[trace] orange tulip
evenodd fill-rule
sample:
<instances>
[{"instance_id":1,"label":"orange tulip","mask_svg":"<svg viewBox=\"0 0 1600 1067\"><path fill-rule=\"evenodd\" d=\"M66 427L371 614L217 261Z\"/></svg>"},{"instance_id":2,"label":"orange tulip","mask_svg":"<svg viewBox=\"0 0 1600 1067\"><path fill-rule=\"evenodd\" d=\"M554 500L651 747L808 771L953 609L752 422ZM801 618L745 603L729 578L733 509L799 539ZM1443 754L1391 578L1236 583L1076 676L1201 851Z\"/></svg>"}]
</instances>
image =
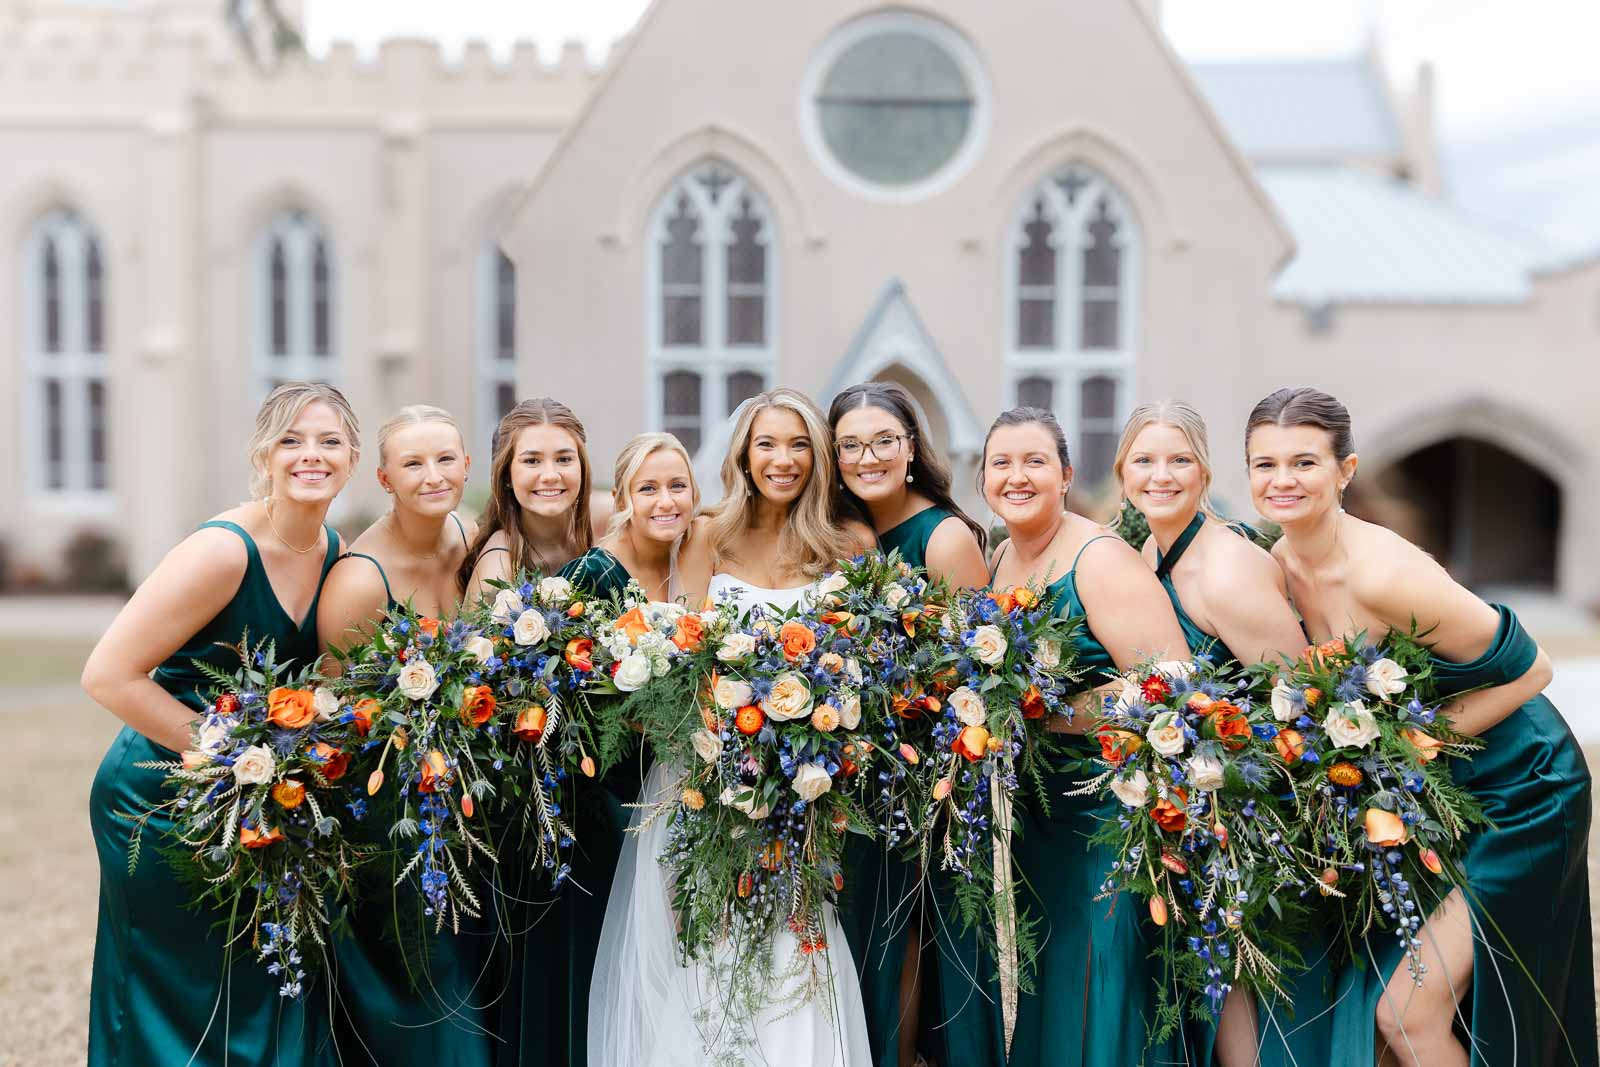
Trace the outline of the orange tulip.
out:
<instances>
[{"instance_id":1,"label":"orange tulip","mask_svg":"<svg viewBox=\"0 0 1600 1067\"><path fill-rule=\"evenodd\" d=\"M577 618L582 616L586 612L585 603L578 601L571 604L566 611L567 618Z\"/></svg>"},{"instance_id":2,"label":"orange tulip","mask_svg":"<svg viewBox=\"0 0 1600 1067\"><path fill-rule=\"evenodd\" d=\"M1169 918L1168 907L1163 897L1157 895L1151 897L1149 903L1149 910L1152 920L1158 927L1166 925Z\"/></svg>"},{"instance_id":3,"label":"orange tulip","mask_svg":"<svg viewBox=\"0 0 1600 1067\"><path fill-rule=\"evenodd\" d=\"M1114 766L1119 766L1135 753L1145 743L1138 734L1128 730L1105 728L1099 731L1097 735L1100 745L1103 758Z\"/></svg>"},{"instance_id":4,"label":"orange tulip","mask_svg":"<svg viewBox=\"0 0 1600 1067\"><path fill-rule=\"evenodd\" d=\"M1436 738L1412 726L1406 732L1406 737L1417 750L1417 756L1420 761L1425 763L1430 762L1438 756L1442 743Z\"/></svg>"},{"instance_id":5,"label":"orange tulip","mask_svg":"<svg viewBox=\"0 0 1600 1067\"><path fill-rule=\"evenodd\" d=\"M363 698L354 704L351 710L352 717L351 722L357 734L364 737L369 734L375 719L382 714L381 706L377 700L370 698Z\"/></svg>"},{"instance_id":6,"label":"orange tulip","mask_svg":"<svg viewBox=\"0 0 1600 1067\"><path fill-rule=\"evenodd\" d=\"M310 758L319 763L322 776L329 782L336 781L346 773L350 760L349 754L325 742L316 742L308 749Z\"/></svg>"},{"instance_id":7,"label":"orange tulip","mask_svg":"<svg viewBox=\"0 0 1600 1067\"><path fill-rule=\"evenodd\" d=\"M952 745L953 750L971 762L981 760L986 755L990 739L990 732L983 726L965 726Z\"/></svg>"},{"instance_id":8,"label":"orange tulip","mask_svg":"<svg viewBox=\"0 0 1600 1067\"><path fill-rule=\"evenodd\" d=\"M515 721L512 732L520 739L532 743L536 743L542 738L547 722L548 714L544 706L532 705L520 711Z\"/></svg>"},{"instance_id":9,"label":"orange tulip","mask_svg":"<svg viewBox=\"0 0 1600 1067\"><path fill-rule=\"evenodd\" d=\"M1274 740L1275 747L1285 764L1291 765L1297 762L1304 753L1305 745L1304 737L1299 732L1292 729L1280 730Z\"/></svg>"},{"instance_id":10,"label":"orange tulip","mask_svg":"<svg viewBox=\"0 0 1600 1067\"><path fill-rule=\"evenodd\" d=\"M367 787L367 791L369 795L375 795L381 788L385 778L384 773L381 769L375 769L369 776Z\"/></svg>"},{"instance_id":11,"label":"orange tulip","mask_svg":"<svg viewBox=\"0 0 1600 1067\"><path fill-rule=\"evenodd\" d=\"M593 671L592 657L593 640L588 638L576 638L568 642L565 648L564 655L565 662L575 670L588 671Z\"/></svg>"},{"instance_id":12,"label":"orange tulip","mask_svg":"<svg viewBox=\"0 0 1600 1067\"><path fill-rule=\"evenodd\" d=\"M417 788L419 793L434 793L441 787L448 788L450 783L448 762L441 751L431 750L425 755L420 768L420 780Z\"/></svg>"},{"instance_id":13,"label":"orange tulip","mask_svg":"<svg viewBox=\"0 0 1600 1067\"><path fill-rule=\"evenodd\" d=\"M1434 875L1439 875L1443 873L1443 864L1437 852L1432 849L1423 849L1420 853L1420 858L1425 867Z\"/></svg>"},{"instance_id":14,"label":"orange tulip","mask_svg":"<svg viewBox=\"0 0 1600 1067\"><path fill-rule=\"evenodd\" d=\"M475 727L482 727L494 716L496 701L490 686L480 685L466 688L464 692L460 712L461 720Z\"/></svg>"},{"instance_id":15,"label":"orange tulip","mask_svg":"<svg viewBox=\"0 0 1600 1067\"><path fill-rule=\"evenodd\" d=\"M630 645L636 644L639 638L650 632L649 624L640 608L635 607L618 618L613 624L613 629L627 635Z\"/></svg>"},{"instance_id":16,"label":"orange tulip","mask_svg":"<svg viewBox=\"0 0 1600 1067\"><path fill-rule=\"evenodd\" d=\"M300 729L312 722L316 714L313 694L307 690L278 687L268 693L268 718L273 724L285 729Z\"/></svg>"},{"instance_id":17,"label":"orange tulip","mask_svg":"<svg viewBox=\"0 0 1600 1067\"><path fill-rule=\"evenodd\" d=\"M470 792L464 792L461 801L461 811L464 817L469 819L473 817L475 809L475 802Z\"/></svg>"},{"instance_id":18,"label":"orange tulip","mask_svg":"<svg viewBox=\"0 0 1600 1067\"><path fill-rule=\"evenodd\" d=\"M1371 843L1381 848L1403 844L1409 839L1409 832L1402 819L1396 814L1377 808L1368 808L1365 814L1364 823L1365 834Z\"/></svg>"},{"instance_id":19,"label":"orange tulip","mask_svg":"<svg viewBox=\"0 0 1600 1067\"><path fill-rule=\"evenodd\" d=\"M1042 718L1046 711L1046 705L1041 692L1036 685L1030 685L1020 697L1020 704L1024 719L1032 720Z\"/></svg>"},{"instance_id":20,"label":"orange tulip","mask_svg":"<svg viewBox=\"0 0 1600 1067\"><path fill-rule=\"evenodd\" d=\"M258 830L242 822L239 829L239 844L248 849L260 849L283 840L283 834L276 828L268 828L264 830Z\"/></svg>"},{"instance_id":21,"label":"orange tulip","mask_svg":"<svg viewBox=\"0 0 1600 1067\"><path fill-rule=\"evenodd\" d=\"M1160 800L1150 809L1151 817L1164 832L1179 832L1186 826L1187 816L1184 806L1187 801L1187 795L1183 790L1174 788L1173 793L1177 800L1176 804L1171 796Z\"/></svg>"}]
</instances>

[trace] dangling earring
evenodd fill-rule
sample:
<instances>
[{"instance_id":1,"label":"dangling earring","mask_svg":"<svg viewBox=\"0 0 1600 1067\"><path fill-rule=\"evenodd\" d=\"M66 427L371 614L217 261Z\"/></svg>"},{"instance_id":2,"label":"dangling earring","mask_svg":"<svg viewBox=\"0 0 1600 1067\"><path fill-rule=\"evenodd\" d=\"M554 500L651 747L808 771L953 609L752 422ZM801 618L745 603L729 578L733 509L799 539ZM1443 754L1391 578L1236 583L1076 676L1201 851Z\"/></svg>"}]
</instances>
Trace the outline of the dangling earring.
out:
<instances>
[{"instance_id":1,"label":"dangling earring","mask_svg":"<svg viewBox=\"0 0 1600 1067\"><path fill-rule=\"evenodd\" d=\"M908 471L905 481L909 484L914 481L914 476Z\"/></svg>"}]
</instances>

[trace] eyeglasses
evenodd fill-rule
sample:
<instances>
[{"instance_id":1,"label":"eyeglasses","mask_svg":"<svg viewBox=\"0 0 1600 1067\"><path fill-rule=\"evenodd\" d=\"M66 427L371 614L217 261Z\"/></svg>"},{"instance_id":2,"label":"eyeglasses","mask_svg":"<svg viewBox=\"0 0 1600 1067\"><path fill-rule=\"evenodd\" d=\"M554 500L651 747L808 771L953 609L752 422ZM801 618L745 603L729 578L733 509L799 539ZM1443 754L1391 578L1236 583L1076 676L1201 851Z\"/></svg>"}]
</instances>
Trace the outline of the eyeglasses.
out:
<instances>
[{"instance_id":1,"label":"eyeglasses","mask_svg":"<svg viewBox=\"0 0 1600 1067\"><path fill-rule=\"evenodd\" d=\"M855 465L862 461L864 457L869 456L876 462L885 462L895 460L900 454L903 442L909 439L909 435L885 433L874 438L869 443L853 438L840 439L836 444L837 457L842 464Z\"/></svg>"}]
</instances>

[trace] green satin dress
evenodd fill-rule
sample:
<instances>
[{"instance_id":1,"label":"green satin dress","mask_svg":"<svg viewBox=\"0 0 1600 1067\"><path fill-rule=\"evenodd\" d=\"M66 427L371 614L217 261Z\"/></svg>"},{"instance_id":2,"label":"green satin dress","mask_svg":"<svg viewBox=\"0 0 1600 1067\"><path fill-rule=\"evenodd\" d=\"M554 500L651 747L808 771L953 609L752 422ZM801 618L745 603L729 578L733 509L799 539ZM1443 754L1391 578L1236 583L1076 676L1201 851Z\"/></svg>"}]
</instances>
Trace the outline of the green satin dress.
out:
<instances>
[{"instance_id":1,"label":"green satin dress","mask_svg":"<svg viewBox=\"0 0 1600 1067\"><path fill-rule=\"evenodd\" d=\"M1204 526L1206 519L1204 514L1197 513L1166 554L1157 549L1156 575L1166 591L1176 613L1190 652L1195 655L1206 654L1222 667L1239 661L1218 637L1205 631L1185 611L1171 575L1172 571ZM1240 530L1230 524L1229 529L1244 536Z\"/></svg>"},{"instance_id":2,"label":"green satin dress","mask_svg":"<svg viewBox=\"0 0 1600 1067\"><path fill-rule=\"evenodd\" d=\"M1592 781L1582 752L1563 717L1543 695L1525 704L1481 736L1485 747L1468 759L1452 760L1454 780L1481 800L1492 825L1473 834L1464 860L1475 935L1473 983L1460 1007L1471 1037L1466 1042L1474 1065L1598 1065L1587 855ZM1347 964L1338 972L1330 1063L1344 1067L1366 1067L1374 1061L1375 1014L1385 981L1405 964L1397 941L1386 932L1367 939L1365 967ZM1434 659L1433 670L1444 695L1512 682L1532 666L1538 649L1509 608L1496 606L1501 620L1493 643L1480 658L1463 664Z\"/></svg>"},{"instance_id":3,"label":"green satin dress","mask_svg":"<svg viewBox=\"0 0 1600 1067\"><path fill-rule=\"evenodd\" d=\"M846 885L837 909L859 978L875 1064L896 1065L900 1038L902 971L908 939L916 929L931 932L937 953L925 947L920 955L921 983L918 1044L940 1064L958 1065L1003 1056L1003 1031L990 1007L998 988L992 960L982 951L976 931L962 931L947 874L933 870L927 887L918 887L916 864L865 835L850 835L845 854ZM878 536L879 549L886 555L897 550L906 565L925 570L928 544L938 526L955 513L947 509L931 505Z\"/></svg>"},{"instance_id":4,"label":"green satin dress","mask_svg":"<svg viewBox=\"0 0 1600 1067\"><path fill-rule=\"evenodd\" d=\"M141 814L167 799L163 772L136 766L139 762L176 760L179 755L124 726L98 768L90 793L90 822L102 874L91 989L87 1063L92 1067L147 1067L170 1064L259 1064L292 1067L332 1062L323 986L310 986L298 1001L279 996L279 979L268 974L247 943L228 944L225 914L188 907L194 891L180 883L159 852L173 828L169 818L152 816L143 831L141 860L130 874L128 851L133 824L120 816ZM289 618L274 593L254 540L240 525L218 519L200 527L227 529L245 541L248 563L236 594L223 610L154 671L153 680L187 707L201 713L211 683L193 665L199 659L226 673L239 668L238 657L226 646L272 640L280 662L307 665L318 656L315 597L303 621ZM328 546L322 572L324 579L338 554L338 534L326 527Z\"/></svg>"}]
</instances>

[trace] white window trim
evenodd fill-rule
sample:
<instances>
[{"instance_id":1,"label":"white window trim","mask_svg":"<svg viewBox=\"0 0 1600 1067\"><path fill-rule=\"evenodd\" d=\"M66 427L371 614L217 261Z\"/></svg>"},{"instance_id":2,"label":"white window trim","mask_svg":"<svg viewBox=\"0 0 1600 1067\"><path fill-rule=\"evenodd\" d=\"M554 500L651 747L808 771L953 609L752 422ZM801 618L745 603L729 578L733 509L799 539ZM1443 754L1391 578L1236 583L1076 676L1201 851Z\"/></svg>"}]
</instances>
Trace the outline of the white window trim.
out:
<instances>
[{"instance_id":1,"label":"white window trim","mask_svg":"<svg viewBox=\"0 0 1600 1067\"><path fill-rule=\"evenodd\" d=\"M654 430L664 429L664 375L681 368L701 375L701 448L713 438L715 425L727 419L726 376L742 369L761 375L764 390L772 387L779 321L780 242L770 202L735 168L719 160L704 160L685 172L662 194L650 218L645 242L645 307L648 370L645 393L645 424ZM700 223L698 236L702 260L701 310L702 316L701 345L665 345L662 328L663 294L661 248L667 237L667 220L680 194L687 194ZM746 195L763 226L756 239L766 247L763 345L727 345L727 250L735 204ZM697 178L709 168L721 170L731 178L715 206Z\"/></svg>"},{"instance_id":2,"label":"white window trim","mask_svg":"<svg viewBox=\"0 0 1600 1067\"><path fill-rule=\"evenodd\" d=\"M502 252L498 242L491 238L484 242L476 263L476 341L479 378L478 401L478 424L486 435L478 444L485 448L484 456L492 455L489 446L501 417L498 405L498 388L503 385L516 386L518 355L517 325L514 319L513 360L505 361L498 358L499 345L498 334L499 308L498 259Z\"/></svg>"},{"instance_id":3,"label":"white window trim","mask_svg":"<svg viewBox=\"0 0 1600 1067\"><path fill-rule=\"evenodd\" d=\"M343 372L339 341L340 325L340 278L337 253L327 230L313 214L302 209L287 209L276 214L257 236L251 256L250 282L252 294L249 322L253 390L256 403L266 398L273 380L323 380L339 385ZM274 237L284 241L286 260L286 316L288 351L284 356L272 355L271 318L271 247ZM316 237L322 241L328 265L328 354L320 357L314 351L313 253Z\"/></svg>"},{"instance_id":4,"label":"white window trim","mask_svg":"<svg viewBox=\"0 0 1600 1067\"><path fill-rule=\"evenodd\" d=\"M105 244L81 215L67 208L55 208L39 219L24 241L22 279L24 369L27 383L20 395L28 491L52 510L101 512L110 506L114 485L111 436L112 400L108 355L112 332L109 268ZM43 308L42 250L46 238L54 239L59 257L61 350L46 354ZM62 445L63 487L48 485L48 450L44 440L47 382L59 382L62 389ZM102 269L102 350L93 353L88 349L87 254L91 240L99 243ZM89 386L99 381L104 395L105 488L92 488L89 440Z\"/></svg>"},{"instance_id":5,"label":"white window trim","mask_svg":"<svg viewBox=\"0 0 1600 1067\"><path fill-rule=\"evenodd\" d=\"M856 196L879 202L910 203L945 192L967 173L981 155L989 136L992 120L990 81L979 54L961 33L934 17L904 9L866 14L837 29L816 51L802 78L798 105L800 130L810 156L826 177ZM947 161L924 179L903 185L883 185L858 176L834 156L823 135L815 101L827 73L846 50L865 39L887 31L921 35L950 55L962 70L973 97L972 120L963 143Z\"/></svg>"}]
</instances>

